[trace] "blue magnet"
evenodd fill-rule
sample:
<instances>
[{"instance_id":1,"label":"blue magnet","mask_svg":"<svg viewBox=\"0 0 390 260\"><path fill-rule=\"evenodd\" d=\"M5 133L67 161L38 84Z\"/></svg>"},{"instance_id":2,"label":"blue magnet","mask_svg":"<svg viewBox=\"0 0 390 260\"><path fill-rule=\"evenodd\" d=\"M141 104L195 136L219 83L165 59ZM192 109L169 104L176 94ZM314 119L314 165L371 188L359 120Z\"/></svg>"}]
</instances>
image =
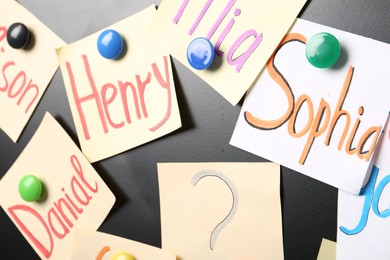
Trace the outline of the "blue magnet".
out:
<instances>
[{"instance_id":1,"label":"blue magnet","mask_svg":"<svg viewBox=\"0 0 390 260\"><path fill-rule=\"evenodd\" d=\"M102 32L99 37L97 43L98 50L101 55L105 58L108 59L113 59L111 60L118 58L121 54L124 48L124 41L120 34L116 31L112 30L109 29Z\"/></svg>"},{"instance_id":2,"label":"blue magnet","mask_svg":"<svg viewBox=\"0 0 390 260\"><path fill-rule=\"evenodd\" d=\"M201 70L207 69L212 63L213 62L215 53L214 48L210 41L208 39L201 37L194 39L189 45L187 49L187 58L189 63L194 69Z\"/></svg>"}]
</instances>

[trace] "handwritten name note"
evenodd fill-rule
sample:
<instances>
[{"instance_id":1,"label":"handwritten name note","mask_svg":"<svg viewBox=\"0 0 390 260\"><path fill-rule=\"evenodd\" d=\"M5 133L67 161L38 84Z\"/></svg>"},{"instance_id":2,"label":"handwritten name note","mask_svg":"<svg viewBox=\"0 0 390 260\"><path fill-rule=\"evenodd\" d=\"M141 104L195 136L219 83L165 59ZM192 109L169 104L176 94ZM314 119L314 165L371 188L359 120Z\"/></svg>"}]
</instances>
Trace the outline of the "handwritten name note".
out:
<instances>
[{"instance_id":1,"label":"handwritten name note","mask_svg":"<svg viewBox=\"0 0 390 260\"><path fill-rule=\"evenodd\" d=\"M71 259L94 259L98 260L113 259L125 259L123 258L114 258L114 256L122 254L127 254L132 256L136 259L149 259L172 260L176 260L176 256L172 253L152 246L135 241L104 233L91 230L81 229L76 229L72 243L72 255Z\"/></svg>"},{"instance_id":2,"label":"handwritten name note","mask_svg":"<svg viewBox=\"0 0 390 260\"><path fill-rule=\"evenodd\" d=\"M390 191L388 185L390 181L390 123L388 122L380 143L376 152L377 158L375 158L374 166L369 180L362 190L360 196L353 195L339 190L338 200L337 259L372 259L383 260L390 259L390 250L388 246L387 240L390 229L390 211L389 207L390 195Z\"/></svg>"},{"instance_id":3,"label":"handwritten name note","mask_svg":"<svg viewBox=\"0 0 390 260\"><path fill-rule=\"evenodd\" d=\"M105 218L115 202L115 197L91 165L66 133L51 115L47 113L37 131L22 153L0 182L0 203L2 207L30 244L42 259L70 259L71 239L74 228L79 227L96 230ZM42 198L36 202L26 202L20 196L17 189L20 178L28 174L33 174L43 182L44 190Z\"/></svg>"},{"instance_id":4,"label":"handwritten name note","mask_svg":"<svg viewBox=\"0 0 390 260\"><path fill-rule=\"evenodd\" d=\"M58 62L56 58L55 49L65 43L51 31L47 27L16 1L1 1L0 4L0 108L0 128L10 137L13 142L17 142L24 128L38 104L50 81L58 67ZM6 38L8 27L16 22L20 22L26 25L33 35L28 46L24 49L14 49L8 45Z\"/></svg>"},{"instance_id":5,"label":"handwritten name note","mask_svg":"<svg viewBox=\"0 0 390 260\"><path fill-rule=\"evenodd\" d=\"M280 198L280 166L273 163L158 163L158 172L160 198L162 237L162 248L175 253L183 260L196 259L283 259L283 245Z\"/></svg>"},{"instance_id":6,"label":"handwritten name note","mask_svg":"<svg viewBox=\"0 0 390 260\"><path fill-rule=\"evenodd\" d=\"M126 51L120 60L108 60L99 55L96 45L100 32L94 34L74 43L57 50L59 60L71 109L82 151L91 162L98 161L158 138L179 128L181 124L169 55L159 52L150 42L143 40L143 34L156 12L155 6L150 7L110 27L120 33L126 42Z\"/></svg>"},{"instance_id":7,"label":"handwritten name note","mask_svg":"<svg viewBox=\"0 0 390 260\"><path fill-rule=\"evenodd\" d=\"M370 161L389 110L388 101L390 97L387 81L387 69L390 65L390 61L380 58L385 54L390 54L390 45L317 24L298 19L294 26L276 50L256 84L246 98L230 143L240 148L286 166L314 178L354 194L358 194L370 169ZM305 56L305 43L314 35L323 31L331 33L340 41L343 51L338 63L333 68L319 69L310 65ZM367 49L372 50L368 54Z\"/></svg>"},{"instance_id":8,"label":"handwritten name note","mask_svg":"<svg viewBox=\"0 0 390 260\"><path fill-rule=\"evenodd\" d=\"M204 80L233 105L237 104L245 92L251 85L262 69L268 58L290 27L306 0L299 0L291 1L287 0L267 1L263 0L257 1L242 0L216 1L164 0L159 7L157 14L148 31L148 35L152 41L158 42L161 47L166 50ZM196 37L207 37L215 46L216 58L210 69L202 71L195 70L188 64L186 56L187 45Z\"/></svg>"}]
</instances>

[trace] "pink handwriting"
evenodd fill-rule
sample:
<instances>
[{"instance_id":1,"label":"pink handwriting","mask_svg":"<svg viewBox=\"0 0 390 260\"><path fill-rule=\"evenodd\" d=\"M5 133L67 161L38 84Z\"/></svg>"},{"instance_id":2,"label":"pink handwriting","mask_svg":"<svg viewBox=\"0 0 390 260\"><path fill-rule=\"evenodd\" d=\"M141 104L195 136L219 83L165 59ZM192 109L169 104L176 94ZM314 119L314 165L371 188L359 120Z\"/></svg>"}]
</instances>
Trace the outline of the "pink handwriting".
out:
<instances>
[{"instance_id":1,"label":"pink handwriting","mask_svg":"<svg viewBox=\"0 0 390 260\"><path fill-rule=\"evenodd\" d=\"M241 34L235 41L228 51L226 59L229 64L235 67L237 74L241 70L245 63L260 44L263 38L263 34L253 29L249 29ZM224 52L219 49L222 43L228 35L236 21L234 17L237 17L241 15L241 9L236 8L233 13L233 17L225 26L221 33L218 37L214 46L216 54L221 57L223 57ZM230 0L220 14L211 27L206 37L206 38L210 40L227 16L236 2L236 0ZM188 34L192 35L207 13L208 9L212 4L213 0L208 0L205 4L189 30ZM189 0L184 0L173 20L173 24L178 24L189 4ZM253 41L245 52L241 53L236 53L240 46L252 37ZM187 12L193 12L190 7ZM200 4L197 1L196 4Z\"/></svg>"},{"instance_id":2,"label":"pink handwriting","mask_svg":"<svg viewBox=\"0 0 390 260\"><path fill-rule=\"evenodd\" d=\"M1 71L3 80L0 83L0 93L4 93L10 100L15 100L17 106L21 106L22 104L26 103L24 112L28 113L33 104L37 101L40 91L39 87L34 83L32 79L28 77L25 71L17 69L16 62L12 61L9 61L0 66L2 67ZM6 38L7 30L5 27L0 27L0 42ZM1 46L0 50L3 54L5 51L3 46Z\"/></svg>"},{"instance_id":3,"label":"pink handwriting","mask_svg":"<svg viewBox=\"0 0 390 260\"><path fill-rule=\"evenodd\" d=\"M6 37L7 31L6 27L0 26L0 42L4 40ZM0 51L3 52L4 52L4 48L5 47L1 46Z\"/></svg>"},{"instance_id":4,"label":"pink handwriting","mask_svg":"<svg viewBox=\"0 0 390 260\"><path fill-rule=\"evenodd\" d=\"M0 91L7 95L8 98L12 99L16 99L16 103L19 107L26 98L26 102L28 102L27 98L29 97L30 99L24 112L27 113L38 97L40 91L38 86L34 83L32 79L28 79L28 77L23 70L19 71L13 78L10 82L9 77L7 73L9 71L15 70L16 65L14 61L9 61L4 64L2 68L2 75L4 80L4 84L0 86Z\"/></svg>"},{"instance_id":5,"label":"pink handwriting","mask_svg":"<svg viewBox=\"0 0 390 260\"><path fill-rule=\"evenodd\" d=\"M91 139L83 106L87 104L95 106L100 119L101 126L104 133L108 133L111 128L117 129L123 127L127 124L131 124L132 120L130 113L130 108L134 109L137 120L148 119L148 107L144 97L148 90L147 88L153 76L162 88L166 90L167 108L164 117L158 122L149 127L148 131L157 131L169 118L171 110L171 83L168 64L168 59L165 55L163 58L165 75L161 73L159 68L156 63L151 64L152 71L143 76L139 74L135 75L135 83L128 81L124 81L118 80L116 85L112 83L105 83L101 88L100 92L95 82L92 70L86 55L82 55L85 72L89 82L89 86L77 86L74 73L70 62L66 62L66 66L70 81L72 91L76 105L78 114L82 125L85 139L89 140ZM122 105L123 119L118 121L114 121L110 109L110 105L119 97ZM91 94L80 96L78 87L86 88L89 87ZM129 91L133 98L132 101L128 99ZM91 126L96 128L96 125Z\"/></svg>"}]
</instances>

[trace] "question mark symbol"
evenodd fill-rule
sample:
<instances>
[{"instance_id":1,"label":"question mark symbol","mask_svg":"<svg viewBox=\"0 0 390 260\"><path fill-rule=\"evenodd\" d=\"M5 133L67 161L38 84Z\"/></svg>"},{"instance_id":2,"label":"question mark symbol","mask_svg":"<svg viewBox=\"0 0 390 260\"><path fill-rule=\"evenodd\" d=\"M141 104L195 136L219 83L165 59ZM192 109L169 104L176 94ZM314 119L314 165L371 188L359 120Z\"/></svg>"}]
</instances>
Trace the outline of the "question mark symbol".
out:
<instances>
[{"instance_id":1,"label":"question mark symbol","mask_svg":"<svg viewBox=\"0 0 390 260\"><path fill-rule=\"evenodd\" d=\"M229 223L233 218L237 210L238 206L238 195L234 185L222 172L210 170L206 170L198 172L194 175L191 181L192 185L195 186L202 179L206 177L215 177L221 180L226 184L230 191L232 195L232 204L231 208L229 212L223 220L217 224L211 233L210 238L210 245L209 245L211 250L214 250L215 245L217 238L219 234Z\"/></svg>"},{"instance_id":2,"label":"question mark symbol","mask_svg":"<svg viewBox=\"0 0 390 260\"><path fill-rule=\"evenodd\" d=\"M7 31L6 27L0 26L0 41L1 41L6 37ZM4 52L4 47L1 47L0 50L2 52Z\"/></svg>"}]
</instances>

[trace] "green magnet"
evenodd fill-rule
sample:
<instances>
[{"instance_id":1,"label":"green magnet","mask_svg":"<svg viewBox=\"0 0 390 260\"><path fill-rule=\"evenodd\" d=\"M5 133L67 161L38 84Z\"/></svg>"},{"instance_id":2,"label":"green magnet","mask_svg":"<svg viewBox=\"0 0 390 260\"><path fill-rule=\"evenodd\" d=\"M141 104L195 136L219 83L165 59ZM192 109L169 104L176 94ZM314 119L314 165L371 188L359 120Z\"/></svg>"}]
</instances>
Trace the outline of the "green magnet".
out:
<instances>
[{"instance_id":1,"label":"green magnet","mask_svg":"<svg viewBox=\"0 0 390 260\"><path fill-rule=\"evenodd\" d=\"M318 68L326 68L330 67L336 63L339 58L341 50L340 44L336 37L329 33L323 32L315 35L307 42L306 49L306 56L310 64Z\"/></svg>"},{"instance_id":2,"label":"green magnet","mask_svg":"<svg viewBox=\"0 0 390 260\"><path fill-rule=\"evenodd\" d=\"M43 187L42 182L36 177L32 175L24 175L19 182L19 193L23 200L30 202L39 200L40 199Z\"/></svg>"}]
</instances>

